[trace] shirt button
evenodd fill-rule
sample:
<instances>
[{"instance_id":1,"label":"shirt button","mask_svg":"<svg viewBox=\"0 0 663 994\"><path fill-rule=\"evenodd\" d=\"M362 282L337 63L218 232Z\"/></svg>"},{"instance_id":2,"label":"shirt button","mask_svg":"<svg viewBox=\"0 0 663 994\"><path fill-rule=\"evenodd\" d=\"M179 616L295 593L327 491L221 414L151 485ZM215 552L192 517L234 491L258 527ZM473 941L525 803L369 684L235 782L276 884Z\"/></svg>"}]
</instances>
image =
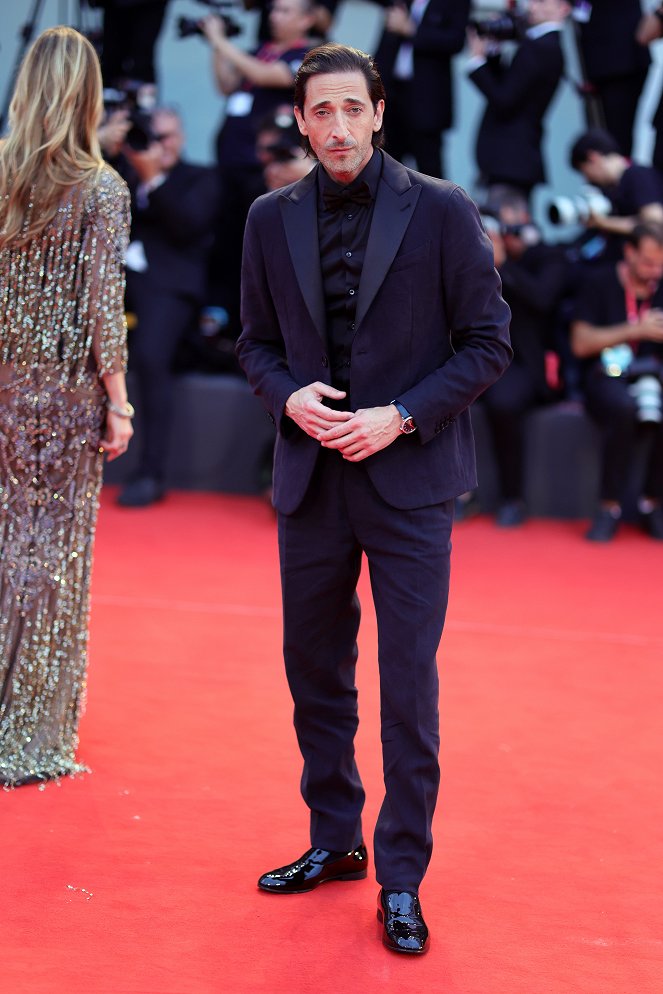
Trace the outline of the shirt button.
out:
<instances>
[{"instance_id":1,"label":"shirt button","mask_svg":"<svg viewBox=\"0 0 663 994\"><path fill-rule=\"evenodd\" d=\"M351 289L348 291L350 296L355 294L355 290L353 289Z\"/></svg>"},{"instance_id":2,"label":"shirt button","mask_svg":"<svg viewBox=\"0 0 663 994\"><path fill-rule=\"evenodd\" d=\"M345 253L346 257L351 258L352 254L352 252L350 251L348 251Z\"/></svg>"}]
</instances>

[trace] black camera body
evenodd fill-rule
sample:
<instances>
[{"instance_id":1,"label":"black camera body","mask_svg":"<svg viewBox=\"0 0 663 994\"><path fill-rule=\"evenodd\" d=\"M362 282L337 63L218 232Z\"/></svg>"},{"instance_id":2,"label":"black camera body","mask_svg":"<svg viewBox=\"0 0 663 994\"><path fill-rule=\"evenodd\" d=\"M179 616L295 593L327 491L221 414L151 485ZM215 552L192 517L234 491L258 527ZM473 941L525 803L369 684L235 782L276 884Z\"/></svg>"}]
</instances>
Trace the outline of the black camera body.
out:
<instances>
[{"instance_id":1,"label":"black camera body","mask_svg":"<svg viewBox=\"0 0 663 994\"><path fill-rule=\"evenodd\" d=\"M192 18L182 16L176 21L177 37L181 39L198 35L205 37L199 20ZM221 19L224 24L226 37L230 38L235 37L241 33L242 29L240 25L231 17L217 12L217 16Z\"/></svg>"},{"instance_id":2,"label":"black camera body","mask_svg":"<svg viewBox=\"0 0 663 994\"><path fill-rule=\"evenodd\" d=\"M524 35L525 27L522 17L508 12L504 12L490 17L481 18L473 17L468 22L470 27L475 30L478 36L499 42L506 41L517 41Z\"/></svg>"},{"instance_id":3,"label":"black camera body","mask_svg":"<svg viewBox=\"0 0 663 994\"><path fill-rule=\"evenodd\" d=\"M138 102L139 91L144 84L139 81L127 80L115 89L105 89L103 94L105 111L109 113L118 110L126 110L131 126L124 140L127 145L134 151L144 151L157 139L152 129L151 120L151 113L140 106Z\"/></svg>"}]
</instances>

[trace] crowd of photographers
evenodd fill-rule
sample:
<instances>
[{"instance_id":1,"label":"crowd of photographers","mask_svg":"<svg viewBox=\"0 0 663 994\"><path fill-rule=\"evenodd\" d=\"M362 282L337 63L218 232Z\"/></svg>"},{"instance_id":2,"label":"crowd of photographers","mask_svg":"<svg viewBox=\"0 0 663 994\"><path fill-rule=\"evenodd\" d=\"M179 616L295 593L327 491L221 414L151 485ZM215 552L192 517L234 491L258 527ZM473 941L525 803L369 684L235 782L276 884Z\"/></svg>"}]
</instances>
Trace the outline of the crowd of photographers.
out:
<instances>
[{"instance_id":1,"label":"crowd of photographers","mask_svg":"<svg viewBox=\"0 0 663 994\"><path fill-rule=\"evenodd\" d=\"M643 12L640 0L525 0L488 16L465 0L375 0L384 7L384 27L375 52L388 96L387 151L432 175L445 176L444 135L453 123L453 58L463 51L466 76L483 96L484 110L476 137L477 179L472 192L480 205L512 315L513 362L505 377L482 397L495 454L502 499L496 517L502 527L516 527L526 519L524 429L529 411L552 401L584 405L603 433L601 489L588 539L608 542L618 530L637 452L643 481L635 512L646 533L663 541L663 420L661 400L663 365L663 134L657 137L653 166L631 161L635 115L650 64L649 45L663 34L663 7ZM137 319L129 344L143 426L138 472L118 496L125 506L145 506L162 497L172 404L172 372L176 369L235 370L232 344L239 331L239 274L243 225L254 197L300 178L313 166L301 149L291 110L293 77L306 51L323 39L333 23L336 0L244 0L262 12L257 47L251 52L233 39L239 30L226 0L200 0L213 10L199 19L179 18L180 34L201 33L209 42L211 69L227 104L217 140L217 168L197 166L183 160L183 123L175 110L158 106L153 51L168 0L96 0L104 9L103 65L108 102L100 136L107 156L127 178L132 192L133 226L128 261L128 309ZM583 224L582 236L548 245L531 214L531 192L546 180L542 148L546 113L567 71L561 32L572 37L583 77L576 82L588 126L584 135L569 135L569 160L590 186L578 203L555 197L549 207L551 222ZM457 515L468 516L480 507L480 496L469 494L458 502ZM652 125L663 125L663 98Z\"/></svg>"}]
</instances>

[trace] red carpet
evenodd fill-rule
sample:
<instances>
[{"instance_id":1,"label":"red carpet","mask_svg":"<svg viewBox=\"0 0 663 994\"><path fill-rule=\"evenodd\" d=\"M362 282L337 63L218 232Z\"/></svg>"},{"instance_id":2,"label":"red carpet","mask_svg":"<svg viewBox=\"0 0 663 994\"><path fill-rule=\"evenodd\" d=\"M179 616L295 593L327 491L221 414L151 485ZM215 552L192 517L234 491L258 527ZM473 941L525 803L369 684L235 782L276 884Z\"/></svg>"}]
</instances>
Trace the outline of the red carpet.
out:
<instances>
[{"instance_id":1,"label":"red carpet","mask_svg":"<svg viewBox=\"0 0 663 994\"><path fill-rule=\"evenodd\" d=\"M280 656L279 599L274 520L258 499L176 494L155 510L124 512L114 507L107 490L100 520L94 581L89 700L79 750L95 774L61 784L0 794L3 861L0 988L4 994L157 994L406 992L415 994L659 994L663 988L661 705L663 699L662 548L628 528L606 549L582 542L582 524L533 522L515 533L501 532L483 518L456 527L452 597L442 652L443 783L436 827L436 850L421 896L434 939L429 956L412 962L387 953L377 941L375 880L328 885L311 894L279 899L256 891L258 874L295 857L307 846L307 816L298 795L299 761ZM366 821L368 839L381 797L374 624L366 589L359 673L361 724L357 754L368 794Z\"/></svg>"}]
</instances>

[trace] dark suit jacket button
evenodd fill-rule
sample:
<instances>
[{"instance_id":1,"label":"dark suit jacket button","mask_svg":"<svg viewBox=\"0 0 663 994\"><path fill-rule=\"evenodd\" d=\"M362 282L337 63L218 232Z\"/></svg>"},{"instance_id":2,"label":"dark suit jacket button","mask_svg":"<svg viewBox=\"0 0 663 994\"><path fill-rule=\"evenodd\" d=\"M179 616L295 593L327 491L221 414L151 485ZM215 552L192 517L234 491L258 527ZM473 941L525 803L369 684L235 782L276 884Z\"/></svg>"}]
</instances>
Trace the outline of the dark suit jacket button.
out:
<instances>
[{"instance_id":1,"label":"dark suit jacket button","mask_svg":"<svg viewBox=\"0 0 663 994\"><path fill-rule=\"evenodd\" d=\"M328 357L324 354L322 357L322 364L324 368L328 368L329 362Z\"/></svg>"},{"instance_id":2,"label":"dark suit jacket button","mask_svg":"<svg viewBox=\"0 0 663 994\"><path fill-rule=\"evenodd\" d=\"M272 424L275 424L275 419L272 414L268 414L268 417Z\"/></svg>"}]
</instances>

